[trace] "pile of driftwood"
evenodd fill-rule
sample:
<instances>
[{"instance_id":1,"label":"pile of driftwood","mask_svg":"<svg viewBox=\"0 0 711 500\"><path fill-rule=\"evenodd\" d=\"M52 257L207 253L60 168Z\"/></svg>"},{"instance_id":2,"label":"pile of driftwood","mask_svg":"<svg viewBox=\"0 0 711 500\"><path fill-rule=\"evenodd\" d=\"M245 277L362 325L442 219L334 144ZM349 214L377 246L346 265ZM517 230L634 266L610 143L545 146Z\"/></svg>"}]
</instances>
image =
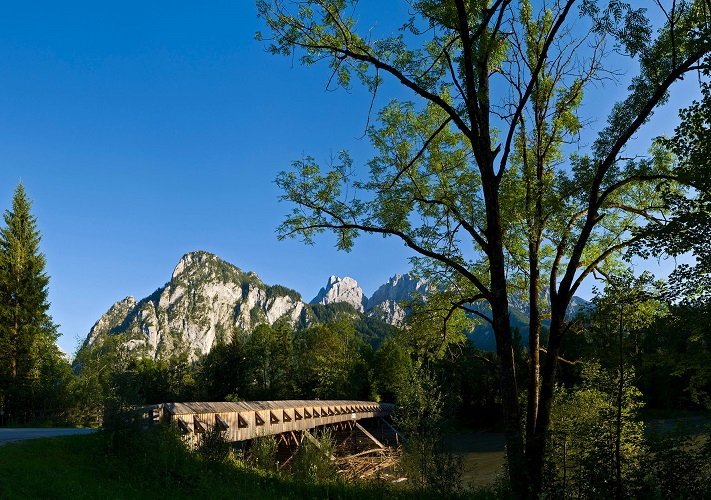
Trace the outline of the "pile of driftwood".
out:
<instances>
[{"instance_id":1,"label":"pile of driftwood","mask_svg":"<svg viewBox=\"0 0 711 500\"><path fill-rule=\"evenodd\" d=\"M383 477L383 471L390 468L391 472L398 465L402 453L400 449L384 448L377 448L368 450L349 456L337 459L337 464L341 477L348 481L374 479L379 479Z\"/></svg>"}]
</instances>

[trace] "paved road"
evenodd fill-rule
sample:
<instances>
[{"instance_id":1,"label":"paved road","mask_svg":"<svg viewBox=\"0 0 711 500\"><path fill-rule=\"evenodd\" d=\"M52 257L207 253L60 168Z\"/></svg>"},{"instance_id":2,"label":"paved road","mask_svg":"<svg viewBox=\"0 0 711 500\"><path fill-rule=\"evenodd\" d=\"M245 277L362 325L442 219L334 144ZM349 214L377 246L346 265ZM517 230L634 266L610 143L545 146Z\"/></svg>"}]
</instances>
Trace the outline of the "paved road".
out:
<instances>
[{"instance_id":1,"label":"paved road","mask_svg":"<svg viewBox=\"0 0 711 500\"><path fill-rule=\"evenodd\" d=\"M58 436L80 434L86 434L96 432L97 429L58 428L0 428L0 445L12 441Z\"/></svg>"}]
</instances>

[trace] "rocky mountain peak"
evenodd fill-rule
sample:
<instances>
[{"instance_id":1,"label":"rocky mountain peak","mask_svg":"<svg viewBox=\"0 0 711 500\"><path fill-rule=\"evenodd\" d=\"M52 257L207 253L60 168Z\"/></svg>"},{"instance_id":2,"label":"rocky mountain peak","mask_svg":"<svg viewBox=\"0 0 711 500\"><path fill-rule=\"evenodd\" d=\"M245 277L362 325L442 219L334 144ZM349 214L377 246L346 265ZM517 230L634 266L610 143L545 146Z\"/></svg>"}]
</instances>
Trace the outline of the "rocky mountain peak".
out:
<instances>
[{"instance_id":1,"label":"rocky mountain peak","mask_svg":"<svg viewBox=\"0 0 711 500\"><path fill-rule=\"evenodd\" d=\"M210 351L216 341L228 341L236 330L250 332L260 323L272 324L283 316L292 323L301 317L304 306L297 293L284 287L268 287L253 273L245 273L235 266L208 252L199 251L185 254L176 265L170 281L149 296L137 302L131 296L116 303L96 322L85 343L91 345L102 335L125 334L130 349L139 349L147 356L157 358L161 352L170 352L180 345L188 346L191 359Z\"/></svg>"},{"instance_id":2,"label":"rocky mountain peak","mask_svg":"<svg viewBox=\"0 0 711 500\"><path fill-rule=\"evenodd\" d=\"M354 279L348 277L340 278L336 276L331 276L328 281L326 287L322 288L314 299L311 300L310 304L320 304L327 305L332 303L343 302L350 304L358 311L363 312L367 301L367 297L365 297L362 290Z\"/></svg>"},{"instance_id":3,"label":"rocky mountain peak","mask_svg":"<svg viewBox=\"0 0 711 500\"><path fill-rule=\"evenodd\" d=\"M413 294L426 294L428 291L428 287L425 281L415 278L409 274L402 275L398 274L389 279L387 283L381 285L367 302L366 311L386 301L399 302L403 300L411 300Z\"/></svg>"},{"instance_id":4,"label":"rocky mountain peak","mask_svg":"<svg viewBox=\"0 0 711 500\"><path fill-rule=\"evenodd\" d=\"M122 300L115 302L109 309L94 325L91 329L85 342L89 344L93 343L99 334L111 331L120 326L124 318L136 307L137 303L133 296L128 296Z\"/></svg>"},{"instance_id":5,"label":"rocky mountain peak","mask_svg":"<svg viewBox=\"0 0 711 500\"><path fill-rule=\"evenodd\" d=\"M241 272L238 268L224 261L217 256L211 253L203 251L193 251L183 255L173 271L172 278L174 280L180 277L184 274L194 272L204 272L216 267L224 266L228 266L239 272Z\"/></svg>"},{"instance_id":6,"label":"rocky mountain peak","mask_svg":"<svg viewBox=\"0 0 711 500\"><path fill-rule=\"evenodd\" d=\"M198 252L189 252L182 256L175 268L172 275L172 279L175 279L183 273L187 267L188 267L196 261L202 261L203 257L202 253Z\"/></svg>"}]
</instances>

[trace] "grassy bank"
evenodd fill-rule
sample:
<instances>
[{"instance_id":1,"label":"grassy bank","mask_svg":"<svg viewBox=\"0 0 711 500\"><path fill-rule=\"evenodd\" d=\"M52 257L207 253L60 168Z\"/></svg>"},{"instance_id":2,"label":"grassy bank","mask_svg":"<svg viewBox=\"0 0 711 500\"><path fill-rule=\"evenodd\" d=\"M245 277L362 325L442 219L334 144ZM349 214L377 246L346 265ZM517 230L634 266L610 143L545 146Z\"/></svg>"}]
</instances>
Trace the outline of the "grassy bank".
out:
<instances>
[{"instance_id":1,"label":"grassy bank","mask_svg":"<svg viewBox=\"0 0 711 500\"><path fill-rule=\"evenodd\" d=\"M10 443L0 447L0 498L73 498L258 498L263 499L280 498L356 498L360 499L411 498L431 498L431 493L415 492L385 483L343 483L338 481L316 484L282 477L248 468L235 461L224 463L210 463L181 447L179 442L149 436L140 443L133 443L120 454L107 454L106 435L99 433L91 435L69 436Z\"/></svg>"}]
</instances>

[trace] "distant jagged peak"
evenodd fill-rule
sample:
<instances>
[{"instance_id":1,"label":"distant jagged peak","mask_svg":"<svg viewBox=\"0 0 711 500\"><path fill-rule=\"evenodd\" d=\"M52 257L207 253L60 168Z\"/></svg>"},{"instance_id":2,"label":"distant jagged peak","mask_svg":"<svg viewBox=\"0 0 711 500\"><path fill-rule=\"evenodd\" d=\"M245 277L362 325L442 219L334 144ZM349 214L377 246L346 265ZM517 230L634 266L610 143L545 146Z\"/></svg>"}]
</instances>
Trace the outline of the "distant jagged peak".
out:
<instances>
[{"instance_id":1,"label":"distant jagged peak","mask_svg":"<svg viewBox=\"0 0 711 500\"><path fill-rule=\"evenodd\" d=\"M70 365L74 362L74 357L69 354L61 347L57 344L55 343L57 349L61 358L62 359Z\"/></svg>"},{"instance_id":2,"label":"distant jagged peak","mask_svg":"<svg viewBox=\"0 0 711 500\"><path fill-rule=\"evenodd\" d=\"M362 290L354 279L347 277L342 278L332 275L329 279L326 286L320 290L316 297L310 301L310 304L320 304L327 305L333 303L344 302L350 304L360 312L364 311L367 299L364 295Z\"/></svg>"},{"instance_id":3,"label":"distant jagged peak","mask_svg":"<svg viewBox=\"0 0 711 500\"><path fill-rule=\"evenodd\" d=\"M427 282L421 279L417 279L412 275L408 273L403 275L397 274L388 280L389 281L379 287L368 301L366 307L367 311L382 303L388 301L398 302L413 299L412 294L427 294L429 291L429 286Z\"/></svg>"}]
</instances>

